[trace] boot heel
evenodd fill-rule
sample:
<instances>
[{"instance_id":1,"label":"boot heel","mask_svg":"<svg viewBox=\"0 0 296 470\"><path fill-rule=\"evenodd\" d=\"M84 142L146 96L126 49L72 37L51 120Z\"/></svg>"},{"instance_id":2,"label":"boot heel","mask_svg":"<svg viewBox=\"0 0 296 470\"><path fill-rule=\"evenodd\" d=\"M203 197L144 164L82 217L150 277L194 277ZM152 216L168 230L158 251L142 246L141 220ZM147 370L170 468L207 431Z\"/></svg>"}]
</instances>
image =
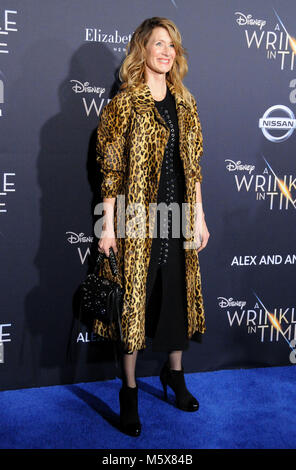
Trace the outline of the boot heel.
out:
<instances>
[{"instance_id":1,"label":"boot heel","mask_svg":"<svg viewBox=\"0 0 296 470\"><path fill-rule=\"evenodd\" d=\"M161 379L161 381L163 389L164 394L164 398L167 402L168 397L167 396L167 383L163 382L165 381Z\"/></svg>"},{"instance_id":2,"label":"boot heel","mask_svg":"<svg viewBox=\"0 0 296 470\"><path fill-rule=\"evenodd\" d=\"M166 401L167 399L167 386L170 386L174 392L176 397L176 407L184 411L197 411L199 408L199 403L197 399L189 392L186 386L184 375L184 370L183 365L181 370L171 370L168 361L164 364L160 374L160 380L162 384L164 391Z\"/></svg>"}]
</instances>

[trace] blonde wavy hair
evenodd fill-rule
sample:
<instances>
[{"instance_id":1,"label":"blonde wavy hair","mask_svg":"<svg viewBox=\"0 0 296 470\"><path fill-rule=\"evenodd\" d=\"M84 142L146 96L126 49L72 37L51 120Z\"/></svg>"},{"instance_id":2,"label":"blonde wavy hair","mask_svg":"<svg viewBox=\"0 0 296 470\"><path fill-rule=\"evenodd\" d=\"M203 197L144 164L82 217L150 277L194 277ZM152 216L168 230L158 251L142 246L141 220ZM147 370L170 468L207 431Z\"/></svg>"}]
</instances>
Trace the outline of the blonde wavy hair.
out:
<instances>
[{"instance_id":1,"label":"blonde wavy hair","mask_svg":"<svg viewBox=\"0 0 296 470\"><path fill-rule=\"evenodd\" d=\"M168 32L174 45L176 53L175 59L172 67L166 77L168 81L174 85L175 89L190 106L192 106L192 95L182 82L184 77L188 71L187 59L188 55L187 51L182 45L182 40L180 32L174 22L166 18L160 17L153 17L145 20L140 24L133 34L131 39L127 46L126 56L120 68L119 75L121 82L120 90L133 89L138 87L145 83L144 72L145 70L146 52L145 48L154 28L159 27L165 28Z\"/></svg>"}]
</instances>

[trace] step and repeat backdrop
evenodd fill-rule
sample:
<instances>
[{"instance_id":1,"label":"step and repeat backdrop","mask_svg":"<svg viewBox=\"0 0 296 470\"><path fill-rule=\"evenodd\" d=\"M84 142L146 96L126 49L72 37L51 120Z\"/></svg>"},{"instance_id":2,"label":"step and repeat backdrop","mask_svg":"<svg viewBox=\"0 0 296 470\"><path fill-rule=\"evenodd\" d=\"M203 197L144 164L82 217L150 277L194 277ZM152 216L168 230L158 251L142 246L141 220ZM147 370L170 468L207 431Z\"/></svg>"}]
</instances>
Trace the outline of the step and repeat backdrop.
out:
<instances>
[{"instance_id":1,"label":"step and repeat backdrop","mask_svg":"<svg viewBox=\"0 0 296 470\"><path fill-rule=\"evenodd\" d=\"M79 306L78 288L89 271L89 263L97 247L97 240L94 235L95 207L100 201L100 177L95 158L96 129L101 111L118 90L118 71L126 52L127 45L136 27L147 17L162 16L172 19L180 29L188 55L189 70L184 82L196 98L204 136L204 154L201 161L203 177L202 190L204 210L210 237L207 247L199 254L207 330L201 342L191 341L189 350L184 353L184 364L186 372L201 372L223 369L289 365L295 365L296 310L295 279L296 255L295 247L296 195L295 149L296 75L296 6L294 1L266 0L232 1L210 0L128 0L40 1L2 0L0 9L0 249L1 290L0 305L0 389L6 389L110 379L117 375L111 344L92 333L87 321L78 322ZM164 359L162 354L152 352L150 344L138 358L137 376L157 375Z\"/></svg>"}]
</instances>

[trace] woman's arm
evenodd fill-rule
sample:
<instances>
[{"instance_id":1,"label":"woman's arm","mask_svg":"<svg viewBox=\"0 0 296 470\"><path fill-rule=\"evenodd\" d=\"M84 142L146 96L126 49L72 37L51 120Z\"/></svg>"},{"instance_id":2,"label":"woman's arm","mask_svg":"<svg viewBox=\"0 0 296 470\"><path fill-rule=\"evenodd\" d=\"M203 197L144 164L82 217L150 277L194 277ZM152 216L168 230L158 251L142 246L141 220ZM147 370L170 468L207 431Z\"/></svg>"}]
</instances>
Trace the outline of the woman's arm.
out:
<instances>
[{"instance_id":1,"label":"woman's arm","mask_svg":"<svg viewBox=\"0 0 296 470\"><path fill-rule=\"evenodd\" d=\"M109 256L109 248L112 247L116 255L117 251L115 234L114 229L114 215L115 197L112 198L103 198L103 214L104 218L103 221L101 237L99 241L98 246L100 251L104 251L107 256Z\"/></svg>"},{"instance_id":2,"label":"woman's arm","mask_svg":"<svg viewBox=\"0 0 296 470\"><path fill-rule=\"evenodd\" d=\"M199 252L206 247L210 234L207 227L205 219L205 215L203 209L202 201L201 186L201 182L196 182L195 186L196 190L196 210L197 212L195 220L196 221L195 232L196 241L200 240L201 244L197 250Z\"/></svg>"},{"instance_id":3,"label":"woman's arm","mask_svg":"<svg viewBox=\"0 0 296 470\"><path fill-rule=\"evenodd\" d=\"M203 209L202 201L201 184L200 182L196 182L196 202L200 207L202 211L202 215L205 216Z\"/></svg>"},{"instance_id":4,"label":"woman's arm","mask_svg":"<svg viewBox=\"0 0 296 470\"><path fill-rule=\"evenodd\" d=\"M108 198L116 197L121 191L125 172L126 164L125 146L126 142L126 133L128 129L130 115L129 110L130 108L127 96L124 93L120 92L104 107L101 113L99 123L97 130L97 141L96 145L97 157L97 161L100 166L103 177L101 189L101 196Z\"/></svg>"},{"instance_id":5,"label":"woman's arm","mask_svg":"<svg viewBox=\"0 0 296 470\"><path fill-rule=\"evenodd\" d=\"M109 248L112 247L117 254L116 239L114 229L114 211L116 196L120 194L122 189L126 165L126 157L125 153L126 135L129 123L129 107L127 102L127 98L123 93L119 93L105 106L101 114L99 124L97 130L97 142L96 146L97 154L97 161L100 167L103 177L101 189L101 195L103 199L103 213L104 217L102 231L98 245L99 251L104 251L107 256L109 256Z\"/></svg>"},{"instance_id":6,"label":"woman's arm","mask_svg":"<svg viewBox=\"0 0 296 470\"><path fill-rule=\"evenodd\" d=\"M194 151L196 162L195 190L196 198L196 212L197 210L196 219L195 235L197 238L197 240L201 240L201 244L197 250L198 253L207 245L210 234L207 227L205 219L205 214L203 208L201 185L203 178L201 170L200 160L203 155L203 138L202 129L199 117L197 110L197 105L194 99L194 117L196 132Z\"/></svg>"}]
</instances>

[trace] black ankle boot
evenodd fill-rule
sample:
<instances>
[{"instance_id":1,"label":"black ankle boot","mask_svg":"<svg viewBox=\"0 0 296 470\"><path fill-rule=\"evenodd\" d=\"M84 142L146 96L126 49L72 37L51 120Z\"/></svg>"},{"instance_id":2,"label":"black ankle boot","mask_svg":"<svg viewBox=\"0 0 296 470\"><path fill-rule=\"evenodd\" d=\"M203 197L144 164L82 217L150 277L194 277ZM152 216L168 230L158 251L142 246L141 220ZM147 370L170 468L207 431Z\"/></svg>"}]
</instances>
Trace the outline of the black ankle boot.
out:
<instances>
[{"instance_id":1,"label":"black ankle boot","mask_svg":"<svg viewBox=\"0 0 296 470\"><path fill-rule=\"evenodd\" d=\"M141 424L139 419L138 410L138 385L134 388L126 386L124 383L119 393L120 409L120 427L122 431L127 434L135 437L139 436L141 432Z\"/></svg>"},{"instance_id":2,"label":"black ankle boot","mask_svg":"<svg viewBox=\"0 0 296 470\"><path fill-rule=\"evenodd\" d=\"M160 373L160 379L163 387L164 393L164 397L167 401L167 385L169 385L175 393L176 397L176 403L178 408L184 411L197 411L199 408L199 403L192 395L188 390L185 383L184 373L184 369L182 365L182 370L179 371L170 369L168 360L164 365Z\"/></svg>"}]
</instances>

